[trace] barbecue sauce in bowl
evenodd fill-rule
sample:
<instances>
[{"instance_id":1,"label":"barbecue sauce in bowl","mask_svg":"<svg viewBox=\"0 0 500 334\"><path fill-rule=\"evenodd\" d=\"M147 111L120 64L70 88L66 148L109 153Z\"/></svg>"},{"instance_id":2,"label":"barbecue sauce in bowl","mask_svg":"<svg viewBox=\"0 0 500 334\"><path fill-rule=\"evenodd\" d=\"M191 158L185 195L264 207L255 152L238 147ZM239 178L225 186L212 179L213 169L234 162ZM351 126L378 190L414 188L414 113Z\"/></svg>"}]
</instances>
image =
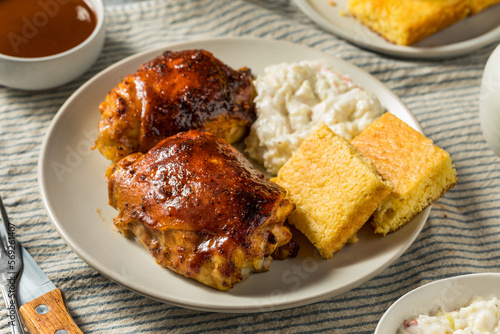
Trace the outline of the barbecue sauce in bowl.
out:
<instances>
[{"instance_id":1,"label":"barbecue sauce in bowl","mask_svg":"<svg viewBox=\"0 0 500 334\"><path fill-rule=\"evenodd\" d=\"M97 17L92 5L84 0L0 0L0 53L9 56L27 58L45 57L61 53L79 45L91 35L97 24Z\"/></svg>"}]
</instances>

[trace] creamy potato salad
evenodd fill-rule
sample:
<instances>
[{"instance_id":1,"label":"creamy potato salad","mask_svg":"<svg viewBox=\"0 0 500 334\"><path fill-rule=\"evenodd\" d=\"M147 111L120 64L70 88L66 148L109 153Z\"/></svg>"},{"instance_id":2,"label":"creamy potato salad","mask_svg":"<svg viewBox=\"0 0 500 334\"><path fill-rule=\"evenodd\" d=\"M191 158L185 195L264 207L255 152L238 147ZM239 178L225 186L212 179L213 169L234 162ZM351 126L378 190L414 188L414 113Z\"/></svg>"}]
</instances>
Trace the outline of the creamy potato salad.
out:
<instances>
[{"instance_id":1,"label":"creamy potato salad","mask_svg":"<svg viewBox=\"0 0 500 334\"><path fill-rule=\"evenodd\" d=\"M255 100L258 118L251 128L250 134L245 141L248 154L264 166L269 173L275 174L292 155L302 142L321 121L325 122L333 131L349 140L357 135L384 112L383 108L378 100L372 93L365 91L346 76L335 70L331 64L324 60L284 63L270 66L265 69L263 74L258 76L254 82L258 94Z\"/></svg>"},{"instance_id":2,"label":"creamy potato salad","mask_svg":"<svg viewBox=\"0 0 500 334\"><path fill-rule=\"evenodd\" d=\"M450 312L439 311L436 315L421 315L412 320L406 320L399 329L398 334L492 334L496 334L500 333L500 303L497 297L489 300L479 299L475 299L467 306L456 311Z\"/></svg>"}]
</instances>

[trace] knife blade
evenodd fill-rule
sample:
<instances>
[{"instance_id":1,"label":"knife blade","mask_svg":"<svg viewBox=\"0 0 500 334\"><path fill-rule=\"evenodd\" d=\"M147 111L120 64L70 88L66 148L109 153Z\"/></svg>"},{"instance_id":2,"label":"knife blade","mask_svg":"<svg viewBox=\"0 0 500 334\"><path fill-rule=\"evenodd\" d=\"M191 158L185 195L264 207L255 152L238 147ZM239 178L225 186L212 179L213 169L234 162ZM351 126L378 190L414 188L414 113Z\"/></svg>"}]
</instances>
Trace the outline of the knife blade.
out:
<instances>
[{"instance_id":1,"label":"knife blade","mask_svg":"<svg viewBox=\"0 0 500 334\"><path fill-rule=\"evenodd\" d=\"M53 283L45 274L27 251L20 245L23 264L23 268L19 279L17 293L20 306L19 312L26 328L32 334L74 334L83 334L74 321L67 309L62 292Z\"/></svg>"}]
</instances>

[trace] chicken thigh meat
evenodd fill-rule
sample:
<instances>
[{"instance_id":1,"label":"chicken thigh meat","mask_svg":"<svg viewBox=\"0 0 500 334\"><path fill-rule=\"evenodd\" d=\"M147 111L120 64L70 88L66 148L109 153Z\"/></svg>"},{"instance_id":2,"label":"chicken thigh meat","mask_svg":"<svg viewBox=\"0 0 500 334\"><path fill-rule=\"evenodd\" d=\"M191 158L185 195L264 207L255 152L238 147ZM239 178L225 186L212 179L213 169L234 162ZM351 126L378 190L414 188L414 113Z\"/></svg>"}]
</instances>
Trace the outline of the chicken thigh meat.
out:
<instances>
[{"instance_id":1,"label":"chicken thigh meat","mask_svg":"<svg viewBox=\"0 0 500 334\"><path fill-rule=\"evenodd\" d=\"M118 162L110 173L108 185L110 204L120 212L113 223L125 236L131 231L151 253L160 264L180 274L217 289L227 290L250 275L253 271L265 271L269 269L274 251L291 240L292 234L284 223L289 213L293 211L294 205L285 198L285 190L268 179L253 167L238 150L219 137L205 132L194 130L167 137L145 154L135 153Z\"/></svg>"},{"instance_id":2,"label":"chicken thigh meat","mask_svg":"<svg viewBox=\"0 0 500 334\"><path fill-rule=\"evenodd\" d=\"M213 56L210 52L203 50L186 50L177 52L167 51L155 59L143 65L134 73L127 76L111 91L100 105L101 120L98 125L99 133L96 146L105 157L116 162L130 154L137 152L145 153L163 139L180 132L195 129L212 133L231 143L238 141L245 135L256 118L253 100L256 94L252 82L253 78L250 70L246 68L234 70Z\"/></svg>"}]
</instances>

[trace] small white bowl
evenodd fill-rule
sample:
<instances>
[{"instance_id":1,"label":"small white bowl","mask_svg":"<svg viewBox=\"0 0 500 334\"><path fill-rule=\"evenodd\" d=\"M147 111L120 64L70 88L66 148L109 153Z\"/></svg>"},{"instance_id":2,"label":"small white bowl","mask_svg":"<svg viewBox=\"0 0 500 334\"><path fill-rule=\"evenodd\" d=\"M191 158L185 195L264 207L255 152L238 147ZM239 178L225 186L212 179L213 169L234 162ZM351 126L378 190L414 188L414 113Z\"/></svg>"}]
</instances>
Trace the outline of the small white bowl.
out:
<instances>
[{"instance_id":1,"label":"small white bowl","mask_svg":"<svg viewBox=\"0 0 500 334\"><path fill-rule=\"evenodd\" d=\"M500 45L498 45L491 55L486 63L482 79L479 104L480 116L480 121L483 134L488 144L492 149L496 155L500 156Z\"/></svg>"},{"instance_id":2,"label":"small white bowl","mask_svg":"<svg viewBox=\"0 0 500 334\"><path fill-rule=\"evenodd\" d=\"M406 294L396 301L385 313L380 320L374 334L396 334L400 326L404 320L414 318L421 314L428 314L441 308L446 311L454 311L468 305L473 297L485 298L490 299L494 297L500 298L500 273L483 273L481 274L473 274L458 276L436 281L422 286Z\"/></svg>"},{"instance_id":3,"label":"small white bowl","mask_svg":"<svg viewBox=\"0 0 500 334\"><path fill-rule=\"evenodd\" d=\"M60 86L73 80L82 75L86 70L90 68L102 51L105 36L104 17L104 8L102 0L88 0L94 7L97 18L97 23L95 29L87 39L75 47L61 53L44 57L30 58L16 57L0 54L0 85L23 90L39 90L48 89Z\"/></svg>"}]
</instances>

